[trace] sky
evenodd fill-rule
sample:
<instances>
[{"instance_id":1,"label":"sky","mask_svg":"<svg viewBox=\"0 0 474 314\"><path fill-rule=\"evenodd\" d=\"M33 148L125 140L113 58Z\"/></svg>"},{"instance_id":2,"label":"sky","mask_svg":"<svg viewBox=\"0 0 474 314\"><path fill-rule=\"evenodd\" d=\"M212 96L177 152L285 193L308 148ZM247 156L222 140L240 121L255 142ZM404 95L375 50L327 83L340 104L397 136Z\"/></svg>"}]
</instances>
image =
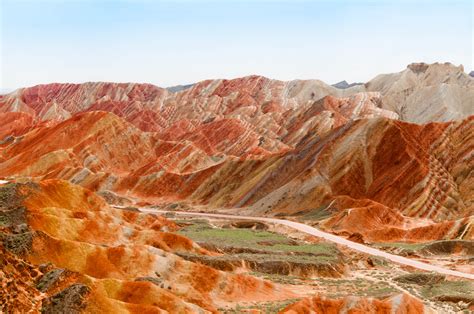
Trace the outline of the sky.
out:
<instances>
[{"instance_id":1,"label":"sky","mask_svg":"<svg viewBox=\"0 0 474 314\"><path fill-rule=\"evenodd\" d=\"M331 84L343 80L350 82L364 82L381 73L399 72L412 62L450 62L456 65L463 64L466 72L473 70L473 0L467 0L385 0L356 0L310 1L298 0L212 1L92 0L74 1L62 0L0 0L1 19L0 46L0 89L4 90L53 82L70 82L77 83L89 81L144 82L164 87L195 82L206 79L238 77L255 74L281 80L304 79L320 79Z\"/></svg>"}]
</instances>

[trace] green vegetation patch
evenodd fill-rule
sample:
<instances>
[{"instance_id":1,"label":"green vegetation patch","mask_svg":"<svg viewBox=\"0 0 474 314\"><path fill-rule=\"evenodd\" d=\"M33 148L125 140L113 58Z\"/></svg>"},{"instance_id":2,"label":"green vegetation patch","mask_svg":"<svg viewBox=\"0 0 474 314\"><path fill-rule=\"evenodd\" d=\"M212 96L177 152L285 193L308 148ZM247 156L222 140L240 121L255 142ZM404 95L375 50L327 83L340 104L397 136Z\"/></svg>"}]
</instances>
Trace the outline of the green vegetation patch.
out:
<instances>
[{"instance_id":1,"label":"green vegetation patch","mask_svg":"<svg viewBox=\"0 0 474 314\"><path fill-rule=\"evenodd\" d=\"M66 270L62 269L53 269L45 274L40 278L36 284L37 289L42 292L46 292L50 287L56 283Z\"/></svg>"},{"instance_id":2,"label":"green vegetation patch","mask_svg":"<svg viewBox=\"0 0 474 314\"><path fill-rule=\"evenodd\" d=\"M349 294L354 296L365 297L384 298L401 292L384 281L379 281L367 279L357 278L336 279L332 278L317 278L317 282L319 286L323 286L327 292L327 296L333 298L345 297Z\"/></svg>"},{"instance_id":3,"label":"green vegetation patch","mask_svg":"<svg viewBox=\"0 0 474 314\"><path fill-rule=\"evenodd\" d=\"M233 309L219 309L219 313L220 312L227 314L233 314L248 313L252 310L259 310L263 314L272 314L277 313L289 305L297 302L301 300L299 297L294 299L289 299L281 301L264 302L259 304L251 305L239 304Z\"/></svg>"},{"instance_id":4,"label":"green vegetation patch","mask_svg":"<svg viewBox=\"0 0 474 314\"><path fill-rule=\"evenodd\" d=\"M436 241L428 244L423 247L422 253L424 254L445 255L449 255L455 252L459 254L460 253L467 255L474 255L474 242L465 240L442 240L440 241Z\"/></svg>"},{"instance_id":5,"label":"green vegetation patch","mask_svg":"<svg viewBox=\"0 0 474 314\"><path fill-rule=\"evenodd\" d=\"M423 286L421 290L422 295L428 298L441 301L454 302L456 303L460 301L471 304L474 304L474 283L469 281L443 281L436 284Z\"/></svg>"},{"instance_id":6,"label":"green vegetation patch","mask_svg":"<svg viewBox=\"0 0 474 314\"><path fill-rule=\"evenodd\" d=\"M0 241L7 250L16 255L24 255L31 251L32 244L33 238L33 234L30 232L26 232L18 234L7 234L0 231Z\"/></svg>"},{"instance_id":7,"label":"green vegetation patch","mask_svg":"<svg viewBox=\"0 0 474 314\"><path fill-rule=\"evenodd\" d=\"M379 298L385 298L400 292L398 290L384 282L377 282L361 292L362 294L370 297Z\"/></svg>"},{"instance_id":8,"label":"green vegetation patch","mask_svg":"<svg viewBox=\"0 0 474 314\"><path fill-rule=\"evenodd\" d=\"M374 243L373 246L380 248L398 248L407 250L411 250L413 251L422 249L428 243L411 243L397 242L394 242L390 243Z\"/></svg>"},{"instance_id":9,"label":"green vegetation patch","mask_svg":"<svg viewBox=\"0 0 474 314\"><path fill-rule=\"evenodd\" d=\"M75 283L65 289L54 295L44 300L42 306L41 313L60 313L77 314L82 313L86 307L86 296L90 293L91 289L87 286L83 284Z\"/></svg>"},{"instance_id":10,"label":"green vegetation patch","mask_svg":"<svg viewBox=\"0 0 474 314\"><path fill-rule=\"evenodd\" d=\"M470 256L474 255L474 244L472 241L460 240L439 240L441 241L436 241L421 243L405 243L401 242L387 243L374 243L373 246L378 248L392 250L397 254L404 255L410 255L416 253L420 255L438 255L440 256L453 254L455 252L466 256Z\"/></svg>"},{"instance_id":11,"label":"green vegetation patch","mask_svg":"<svg viewBox=\"0 0 474 314\"><path fill-rule=\"evenodd\" d=\"M444 275L433 273L427 273L415 272L413 273L405 274L394 278L394 280L399 282L402 283L408 284L423 285L430 285L439 283L443 281L444 281L445 277Z\"/></svg>"},{"instance_id":12,"label":"green vegetation patch","mask_svg":"<svg viewBox=\"0 0 474 314\"><path fill-rule=\"evenodd\" d=\"M271 274L259 272L254 271L250 273L250 275L257 277L277 283L284 284L296 285L306 283L300 277L296 276L287 275L275 274Z\"/></svg>"},{"instance_id":13,"label":"green vegetation patch","mask_svg":"<svg viewBox=\"0 0 474 314\"><path fill-rule=\"evenodd\" d=\"M216 228L210 225L204 220L193 220L191 224L184 226L178 233L190 238L196 242L201 242L213 245L217 247L236 247L254 249L269 252L289 252L315 254L320 254L327 257L338 257L340 253L336 246L331 243L323 243L311 244L301 243L279 234L262 230L238 229Z\"/></svg>"},{"instance_id":14,"label":"green vegetation patch","mask_svg":"<svg viewBox=\"0 0 474 314\"><path fill-rule=\"evenodd\" d=\"M10 183L0 187L0 227L8 227L24 223L27 221L25 215L26 209L22 205L22 198L19 194L17 189L19 185Z\"/></svg>"},{"instance_id":15,"label":"green vegetation patch","mask_svg":"<svg viewBox=\"0 0 474 314\"><path fill-rule=\"evenodd\" d=\"M298 216L299 219L303 221L308 221L306 220L314 221L318 221L326 219L332 216L334 212L332 211L328 208L329 204L325 204L317 208L309 209L298 212L292 215L293 216Z\"/></svg>"},{"instance_id":16,"label":"green vegetation patch","mask_svg":"<svg viewBox=\"0 0 474 314\"><path fill-rule=\"evenodd\" d=\"M8 183L0 187L0 227L10 227L27 223L26 222L26 209L22 204L27 195L25 193L30 189L36 189L38 188L37 184L33 183L20 184L18 183ZM22 193L21 189L24 188Z\"/></svg>"}]
</instances>

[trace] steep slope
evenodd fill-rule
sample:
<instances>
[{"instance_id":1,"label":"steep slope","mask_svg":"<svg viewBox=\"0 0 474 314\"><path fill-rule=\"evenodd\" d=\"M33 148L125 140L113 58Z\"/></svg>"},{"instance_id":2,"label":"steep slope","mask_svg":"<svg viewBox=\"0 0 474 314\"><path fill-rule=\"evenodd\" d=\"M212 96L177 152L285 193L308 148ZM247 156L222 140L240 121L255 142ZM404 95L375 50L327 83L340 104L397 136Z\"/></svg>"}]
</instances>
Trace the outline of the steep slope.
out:
<instances>
[{"instance_id":1,"label":"steep slope","mask_svg":"<svg viewBox=\"0 0 474 314\"><path fill-rule=\"evenodd\" d=\"M308 218L319 213L326 217L331 216L323 225L336 232L361 233L371 241L424 240L464 237L469 240L473 238L472 224L473 206L472 174L473 162L471 155L473 145L472 136L473 118L461 122L446 124L431 124L420 126L382 119L359 120L354 123L345 125L325 137L309 136L292 151L282 157L277 157L258 162L224 163L217 172L206 181L199 183L199 187L191 196L202 201L207 201L215 206L249 206L248 211L251 215L259 214L295 215Z\"/></svg>"},{"instance_id":2,"label":"steep slope","mask_svg":"<svg viewBox=\"0 0 474 314\"><path fill-rule=\"evenodd\" d=\"M1 145L4 145L9 142L13 140L15 136L19 136L31 130L34 126L34 118L30 115L25 113L17 112L8 112L0 114L0 121L2 121L2 125L0 127L0 131Z\"/></svg>"},{"instance_id":3,"label":"steep slope","mask_svg":"<svg viewBox=\"0 0 474 314\"><path fill-rule=\"evenodd\" d=\"M83 84L55 84L39 85L29 88L20 89L0 99L2 112L25 112L42 120L56 120L61 121L70 117L75 113L102 110L112 112L146 130L156 130L160 128L156 112L167 93L167 90L148 84L102 83L85 83Z\"/></svg>"},{"instance_id":4,"label":"steep slope","mask_svg":"<svg viewBox=\"0 0 474 314\"><path fill-rule=\"evenodd\" d=\"M112 172L117 174L126 173L140 166L144 163L150 162L154 157L151 141L151 137L128 125L114 115L104 112L92 112L78 115L63 122L49 126L41 126L24 135L16 141L5 147L2 156L2 174L7 175L17 173L29 176L44 175L50 173L73 172L72 175L78 175L83 167L95 172Z\"/></svg>"},{"instance_id":5,"label":"steep slope","mask_svg":"<svg viewBox=\"0 0 474 314\"><path fill-rule=\"evenodd\" d=\"M0 98L0 112L24 112L43 120L51 119L63 120L78 112L100 110L112 112L145 131L161 131L182 120L208 121L218 119L239 117L258 129L266 129L273 123L280 127L284 122L281 118L282 113L308 104L327 96L346 97L362 92L377 92L380 96L379 107L396 112L402 120L419 123L438 122L461 119L474 114L473 103L474 79L464 72L462 66L457 67L449 63L441 64L412 63L402 72L380 75L365 84L340 85L332 86L318 80L297 80L286 82L274 80L259 76L251 76L229 80L216 79L199 82L181 89L164 89L148 84L114 83L56 84L40 85L15 91Z\"/></svg>"},{"instance_id":6,"label":"steep slope","mask_svg":"<svg viewBox=\"0 0 474 314\"><path fill-rule=\"evenodd\" d=\"M457 67L449 63L439 64L414 63L407 66L407 70L397 73L380 75L366 83L367 90L380 92L383 96L382 100L383 108L397 112L402 120L418 123L427 123L433 121L440 121L458 120L474 114L474 80L464 70L462 66Z\"/></svg>"},{"instance_id":7,"label":"steep slope","mask_svg":"<svg viewBox=\"0 0 474 314\"><path fill-rule=\"evenodd\" d=\"M384 116L396 118L395 114L379 109L376 105L379 96L368 94L357 94L349 98L339 99L328 97L321 100L282 114L273 129L270 123L266 129L266 118L256 121L262 125L259 129L241 117L223 118L215 120L183 119L171 125L159 133L144 133L113 115L99 112L80 113L61 122L40 123L36 128L7 147L3 151L2 175L20 174L25 175L44 175L61 172L61 177L70 179L80 172L82 177L89 176L90 172L121 174L132 172L144 166L163 168L171 172L189 172L209 167L219 163L227 157L238 157L257 158L286 152L310 131L317 128L318 132L325 133L349 120L363 117ZM18 113L7 113L6 115L13 115ZM182 162L184 157L190 160ZM42 141L49 142L43 146ZM263 105L259 110L265 110ZM80 170L85 167L86 172Z\"/></svg>"},{"instance_id":8,"label":"steep slope","mask_svg":"<svg viewBox=\"0 0 474 314\"><path fill-rule=\"evenodd\" d=\"M223 120L208 123L183 131L164 133L143 132L111 113L101 112L80 113L60 123L37 127L1 147L0 175L7 176L66 179L96 190L111 190L127 196L155 201L188 200L214 207L247 207L250 213L307 216L321 208L328 208L327 218L322 225L337 233L362 234L364 239L371 241L426 240L460 238L473 239L472 218L474 208L472 149L474 145L472 136L473 118L451 123L433 123L421 126L384 118L374 118L385 113L372 104L375 98L361 94L345 99L327 97L307 107L301 107L298 112L288 118L287 135L281 139L278 153L272 153L261 144L258 135L240 128L242 122ZM361 114L372 119L360 119ZM185 124L180 131L189 127Z\"/></svg>"},{"instance_id":9,"label":"steep slope","mask_svg":"<svg viewBox=\"0 0 474 314\"><path fill-rule=\"evenodd\" d=\"M91 83L79 84L48 84L18 90L0 99L0 112L24 112L40 120L64 121L77 113L89 111L106 111L111 112L131 123L143 131L156 131L166 138L175 133L188 138L195 139L195 134L218 128L235 129L252 145L262 147L264 152L278 153L286 149L286 142L281 142L280 137L285 136L289 127L288 116L296 116L315 101L329 95L341 96L353 94L361 88L357 87L344 90L340 90L316 80L284 82L257 76L250 76L239 79L206 81L198 83L187 89L175 93L150 85L138 84ZM392 113L379 110L379 113L392 117L398 117ZM247 144L240 139L243 145Z\"/></svg>"}]
</instances>

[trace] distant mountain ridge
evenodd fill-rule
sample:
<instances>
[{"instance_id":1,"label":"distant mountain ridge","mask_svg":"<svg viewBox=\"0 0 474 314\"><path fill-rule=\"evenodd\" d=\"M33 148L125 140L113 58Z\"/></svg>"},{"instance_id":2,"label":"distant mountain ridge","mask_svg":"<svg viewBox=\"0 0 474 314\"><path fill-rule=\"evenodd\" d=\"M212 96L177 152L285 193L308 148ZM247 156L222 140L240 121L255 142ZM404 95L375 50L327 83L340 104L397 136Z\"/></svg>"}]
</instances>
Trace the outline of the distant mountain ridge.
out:
<instances>
[{"instance_id":1,"label":"distant mountain ridge","mask_svg":"<svg viewBox=\"0 0 474 314\"><path fill-rule=\"evenodd\" d=\"M171 92L179 92L187 89L192 87L195 84L187 84L185 85L179 85L168 87L166 89Z\"/></svg>"},{"instance_id":2,"label":"distant mountain ridge","mask_svg":"<svg viewBox=\"0 0 474 314\"><path fill-rule=\"evenodd\" d=\"M350 84L346 81L344 80L337 83L331 85L333 86L340 89L346 89L355 86L359 85L363 85L365 83L352 83Z\"/></svg>"},{"instance_id":3,"label":"distant mountain ridge","mask_svg":"<svg viewBox=\"0 0 474 314\"><path fill-rule=\"evenodd\" d=\"M365 84L367 90L380 92L382 96L382 108L397 112L402 120L417 123L437 122L457 120L462 119L474 114L474 80L464 72L463 66L455 66L449 63L436 63L432 64L420 63L411 63L404 71L390 74L381 74Z\"/></svg>"},{"instance_id":4,"label":"distant mountain ridge","mask_svg":"<svg viewBox=\"0 0 474 314\"><path fill-rule=\"evenodd\" d=\"M208 80L192 84L175 86L165 89L149 84L122 84L106 83L64 84L50 84L21 89L3 96L0 100L0 111L23 111L45 119L71 116L69 115L86 110L106 110L127 115L134 124L143 126L148 124L149 130L157 130L167 123L158 118L158 109L175 103L180 109L183 104L197 98L201 100L217 97L224 102L233 101L230 94L235 93L237 101L249 102L238 104L238 107L245 105L256 106L270 102L281 107L281 110L300 107L329 95L337 97L348 97L358 93L373 92L379 93L380 97L377 107L395 112L402 120L416 123L439 122L462 119L474 113L474 82L461 66L457 67L448 63L412 63L402 72L379 75L365 84L340 82L332 86L318 80L297 80L286 82L270 79L260 76L250 76L229 80Z\"/></svg>"}]
</instances>

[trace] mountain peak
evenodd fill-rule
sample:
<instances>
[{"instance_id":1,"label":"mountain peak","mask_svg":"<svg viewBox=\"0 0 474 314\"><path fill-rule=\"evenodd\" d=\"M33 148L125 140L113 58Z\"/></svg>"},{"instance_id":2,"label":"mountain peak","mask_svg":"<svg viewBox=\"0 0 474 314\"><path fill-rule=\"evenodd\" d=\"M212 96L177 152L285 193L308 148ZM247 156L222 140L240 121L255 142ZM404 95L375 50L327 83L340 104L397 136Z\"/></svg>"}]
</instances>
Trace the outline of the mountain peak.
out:
<instances>
[{"instance_id":1,"label":"mountain peak","mask_svg":"<svg viewBox=\"0 0 474 314\"><path fill-rule=\"evenodd\" d=\"M407 65L407 69L408 69L415 73L423 73L430 68L442 68L451 70L464 72L464 68L463 65L461 65L457 66L449 62L442 63L436 62L431 64L423 62L415 62L417 63L412 63Z\"/></svg>"},{"instance_id":2,"label":"mountain peak","mask_svg":"<svg viewBox=\"0 0 474 314\"><path fill-rule=\"evenodd\" d=\"M363 85L363 83L350 83L350 84L345 80L344 80L337 83L330 85L339 89L346 89L355 86L359 85Z\"/></svg>"},{"instance_id":3,"label":"mountain peak","mask_svg":"<svg viewBox=\"0 0 474 314\"><path fill-rule=\"evenodd\" d=\"M414 73L418 73L423 72L423 73L428 69L429 65L425 63L421 62L419 63L412 63L407 66L407 68L414 72Z\"/></svg>"}]
</instances>

